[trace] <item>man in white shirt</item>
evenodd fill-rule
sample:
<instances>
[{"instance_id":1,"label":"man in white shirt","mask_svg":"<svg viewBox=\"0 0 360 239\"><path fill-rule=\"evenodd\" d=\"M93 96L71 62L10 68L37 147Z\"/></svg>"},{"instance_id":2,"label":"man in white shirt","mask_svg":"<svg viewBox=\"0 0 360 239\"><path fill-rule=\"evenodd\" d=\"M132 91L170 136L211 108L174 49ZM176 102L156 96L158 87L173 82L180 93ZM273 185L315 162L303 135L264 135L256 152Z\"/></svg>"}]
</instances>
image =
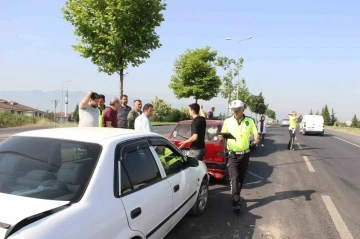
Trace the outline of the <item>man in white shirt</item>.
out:
<instances>
[{"instance_id":1,"label":"man in white shirt","mask_svg":"<svg viewBox=\"0 0 360 239\"><path fill-rule=\"evenodd\" d=\"M79 105L79 127L99 127L99 115L98 102L100 97L97 93L90 91L86 94L86 95L81 101Z\"/></svg>"},{"instance_id":2,"label":"man in white shirt","mask_svg":"<svg viewBox=\"0 0 360 239\"><path fill-rule=\"evenodd\" d=\"M143 108L143 110L142 114L135 119L134 128L135 130L140 131L149 132L153 132L151 123L149 118L153 115L153 105L151 104L145 104Z\"/></svg>"}]
</instances>

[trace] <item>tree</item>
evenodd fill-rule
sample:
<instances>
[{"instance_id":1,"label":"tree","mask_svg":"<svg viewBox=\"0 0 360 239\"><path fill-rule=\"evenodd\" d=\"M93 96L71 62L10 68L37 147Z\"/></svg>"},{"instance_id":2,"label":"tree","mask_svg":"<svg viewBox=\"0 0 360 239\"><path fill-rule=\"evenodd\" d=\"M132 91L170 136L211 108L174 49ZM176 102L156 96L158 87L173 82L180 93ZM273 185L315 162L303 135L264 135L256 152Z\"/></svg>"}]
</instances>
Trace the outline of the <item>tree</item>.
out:
<instances>
[{"instance_id":1,"label":"tree","mask_svg":"<svg viewBox=\"0 0 360 239\"><path fill-rule=\"evenodd\" d=\"M145 62L145 59L150 58L150 52L160 47L159 36L155 33L155 28L159 26L164 19L162 12L167 6L160 0L118 0L114 1L104 0L68 0L62 10L65 19L72 24L75 28L74 34L78 37L79 41L77 45L73 46L74 50L80 53L83 58L90 58L93 63L98 66L98 71L112 75L116 73L120 75L120 95L123 94L124 69L130 64L135 67Z\"/></svg>"},{"instance_id":2,"label":"tree","mask_svg":"<svg viewBox=\"0 0 360 239\"><path fill-rule=\"evenodd\" d=\"M180 111L182 115L181 120L188 120L190 119L189 108L182 107L181 106Z\"/></svg>"},{"instance_id":3,"label":"tree","mask_svg":"<svg viewBox=\"0 0 360 239\"><path fill-rule=\"evenodd\" d=\"M268 108L265 113L265 115L269 117L270 118L275 120L276 118L276 113L272 110Z\"/></svg>"},{"instance_id":4,"label":"tree","mask_svg":"<svg viewBox=\"0 0 360 239\"><path fill-rule=\"evenodd\" d=\"M314 114L316 115L320 115L319 111L318 111Z\"/></svg>"},{"instance_id":5,"label":"tree","mask_svg":"<svg viewBox=\"0 0 360 239\"><path fill-rule=\"evenodd\" d=\"M194 50L187 50L184 54L179 56L174 63L174 71L175 73L171 78L169 86L173 91L177 99L194 97L196 104L199 99L207 101L217 96L221 85L221 81L216 72L215 59L216 61L217 51L211 51L209 46L204 48L198 48Z\"/></svg>"},{"instance_id":6,"label":"tree","mask_svg":"<svg viewBox=\"0 0 360 239\"><path fill-rule=\"evenodd\" d=\"M309 115L313 115L313 110L311 109L309 113Z\"/></svg>"},{"instance_id":7,"label":"tree","mask_svg":"<svg viewBox=\"0 0 360 239\"><path fill-rule=\"evenodd\" d=\"M333 125L331 121L330 113L329 112L328 107L326 104L324 108L323 107L322 116L323 116L325 125Z\"/></svg>"},{"instance_id":8,"label":"tree","mask_svg":"<svg viewBox=\"0 0 360 239\"><path fill-rule=\"evenodd\" d=\"M228 104L230 104L231 99L233 94L234 94L234 90L236 86L232 82L235 77L239 74L239 69L242 69L243 65L242 65L244 60L245 59L241 58L237 61L234 61L236 60L225 57L218 57L217 61L217 65L221 67L223 70L227 71L225 75L222 78L222 88L220 89L220 93L223 98L228 100Z\"/></svg>"},{"instance_id":9,"label":"tree","mask_svg":"<svg viewBox=\"0 0 360 239\"><path fill-rule=\"evenodd\" d=\"M259 95L252 95L250 98L250 104L249 106L251 111L257 114L265 114L266 110L266 105L264 101L264 98L261 92Z\"/></svg>"},{"instance_id":10,"label":"tree","mask_svg":"<svg viewBox=\"0 0 360 239\"><path fill-rule=\"evenodd\" d=\"M54 112L49 111L51 110L46 110L46 112L44 114L44 118L45 118L51 121L54 121Z\"/></svg>"},{"instance_id":11,"label":"tree","mask_svg":"<svg viewBox=\"0 0 360 239\"><path fill-rule=\"evenodd\" d=\"M332 107L331 120L331 125L333 125L337 122L337 118L333 109Z\"/></svg>"},{"instance_id":12,"label":"tree","mask_svg":"<svg viewBox=\"0 0 360 239\"><path fill-rule=\"evenodd\" d=\"M236 91L238 85L239 86L238 97L238 99L242 101L245 105L245 108L250 107L251 109L251 98L252 96L247 86L245 79L240 80L242 81L236 83L234 87L234 91L235 91L232 97L232 100L236 100L237 99L236 95L237 89Z\"/></svg>"},{"instance_id":13,"label":"tree","mask_svg":"<svg viewBox=\"0 0 360 239\"><path fill-rule=\"evenodd\" d=\"M352 127L354 127L358 128L359 126L359 120L357 118L356 114L355 114L352 120Z\"/></svg>"},{"instance_id":14,"label":"tree","mask_svg":"<svg viewBox=\"0 0 360 239\"><path fill-rule=\"evenodd\" d=\"M79 105L77 104L75 109L73 113L72 120L73 120L78 123L79 121Z\"/></svg>"},{"instance_id":15,"label":"tree","mask_svg":"<svg viewBox=\"0 0 360 239\"><path fill-rule=\"evenodd\" d=\"M152 117L154 121L158 121L162 122L167 115L168 117L171 113L172 108L170 104L167 104L164 100L160 99L156 96L152 102L153 107L154 105L154 112L153 117Z\"/></svg>"}]
</instances>

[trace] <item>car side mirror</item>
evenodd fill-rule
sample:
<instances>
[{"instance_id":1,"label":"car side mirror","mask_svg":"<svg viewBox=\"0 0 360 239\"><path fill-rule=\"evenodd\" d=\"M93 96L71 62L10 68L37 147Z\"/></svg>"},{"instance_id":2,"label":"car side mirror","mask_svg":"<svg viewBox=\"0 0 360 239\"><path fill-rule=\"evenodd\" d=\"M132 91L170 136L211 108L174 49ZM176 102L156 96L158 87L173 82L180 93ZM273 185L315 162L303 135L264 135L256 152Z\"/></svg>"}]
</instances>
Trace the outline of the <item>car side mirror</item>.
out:
<instances>
[{"instance_id":1,"label":"car side mirror","mask_svg":"<svg viewBox=\"0 0 360 239\"><path fill-rule=\"evenodd\" d=\"M187 156L186 159L186 163L185 161L186 166L191 167L196 167L200 164L199 163L198 159L191 157Z\"/></svg>"}]
</instances>

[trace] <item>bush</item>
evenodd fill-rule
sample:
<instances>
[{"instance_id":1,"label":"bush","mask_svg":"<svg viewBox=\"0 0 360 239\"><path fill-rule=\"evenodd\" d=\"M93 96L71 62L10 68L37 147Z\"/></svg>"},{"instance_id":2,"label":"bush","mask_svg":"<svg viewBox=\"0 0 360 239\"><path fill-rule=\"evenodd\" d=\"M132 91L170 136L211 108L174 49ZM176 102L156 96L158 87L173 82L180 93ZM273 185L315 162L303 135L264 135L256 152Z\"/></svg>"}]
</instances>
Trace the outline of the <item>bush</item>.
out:
<instances>
[{"instance_id":1,"label":"bush","mask_svg":"<svg viewBox=\"0 0 360 239\"><path fill-rule=\"evenodd\" d=\"M35 124L42 118L37 117L25 116L27 115L12 114L8 112L1 112L0 115L0 128L12 127L21 126L29 124Z\"/></svg>"}]
</instances>

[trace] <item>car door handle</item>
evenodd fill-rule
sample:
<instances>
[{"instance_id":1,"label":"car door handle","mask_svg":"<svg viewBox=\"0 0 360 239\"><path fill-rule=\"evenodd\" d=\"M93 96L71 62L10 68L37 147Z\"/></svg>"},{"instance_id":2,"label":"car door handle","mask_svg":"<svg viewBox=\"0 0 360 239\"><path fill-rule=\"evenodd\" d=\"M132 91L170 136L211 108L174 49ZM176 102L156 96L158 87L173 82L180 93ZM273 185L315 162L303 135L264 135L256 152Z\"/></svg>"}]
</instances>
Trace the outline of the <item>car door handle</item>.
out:
<instances>
[{"instance_id":1,"label":"car door handle","mask_svg":"<svg viewBox=\"0 0 360 239\"><path fill-rule=\"evenodd\" d=\"M175 191L173 192L177 192L180 188L179 185L175 185L177 186L174 186L173 190Z\"/></svg>"},{"instance_id":2,"label":"car door handle","mask_svg":"<svg viewBox=\"0 0 360 239\"><path fill-rule=\"evenodd\" d=\"M142 211L140 207L137 208L131 211L131 218L133 219L139 216L140 215Z\"/></svg>"}]
</instances>

